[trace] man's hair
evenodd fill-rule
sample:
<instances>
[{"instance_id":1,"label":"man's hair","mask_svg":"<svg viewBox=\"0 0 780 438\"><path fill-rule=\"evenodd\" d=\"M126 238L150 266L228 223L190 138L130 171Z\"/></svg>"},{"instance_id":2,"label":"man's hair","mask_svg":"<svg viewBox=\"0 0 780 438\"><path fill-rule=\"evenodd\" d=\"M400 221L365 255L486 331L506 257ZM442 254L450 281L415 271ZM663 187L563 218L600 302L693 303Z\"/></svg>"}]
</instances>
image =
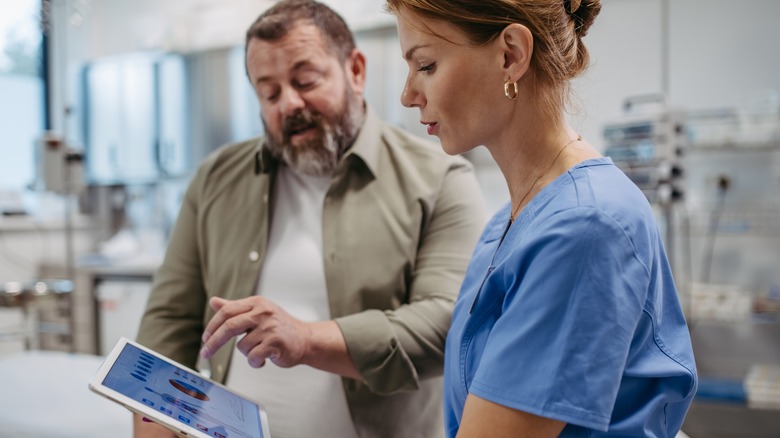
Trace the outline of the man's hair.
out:
<instances>
[{"instance_id":1,"label":"man's hair","mask_svg":"<svg viewBox=\"0 0 780 438\"><path fill-rule=\"evenodd\" d=\"M252 38L268 41L276 41L284 37L292 27L302 20L317 27L322 35L329 50L342 62L346 61L355 48L354 36L341 16L327 6L314 0L284 0L277 3L260 15L249 28L246 34L246 48Z\"/></svg>"}]
</instances>

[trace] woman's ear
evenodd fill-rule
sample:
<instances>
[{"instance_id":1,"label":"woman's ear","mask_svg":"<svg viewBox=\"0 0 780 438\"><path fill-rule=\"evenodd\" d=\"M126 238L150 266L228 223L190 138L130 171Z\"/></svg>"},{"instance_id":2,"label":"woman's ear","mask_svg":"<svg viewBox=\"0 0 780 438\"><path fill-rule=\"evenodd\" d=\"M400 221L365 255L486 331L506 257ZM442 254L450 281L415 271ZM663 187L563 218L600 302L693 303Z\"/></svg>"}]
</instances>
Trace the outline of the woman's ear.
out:
<instances>
[{"instance_id":1,"label":"woman's ear","mask_svg":"<svg viewBox=\"0 0 780 438\"><path fill-rule=\"evenodd\" d=\"M523 25L516 22L505 27L498 38L504 57L504 65L503 65L505 76L512 82L519 81L526 73L530 66L530 62L533 51L533 37L529 29Z\"/></svg>"}]
</instances>

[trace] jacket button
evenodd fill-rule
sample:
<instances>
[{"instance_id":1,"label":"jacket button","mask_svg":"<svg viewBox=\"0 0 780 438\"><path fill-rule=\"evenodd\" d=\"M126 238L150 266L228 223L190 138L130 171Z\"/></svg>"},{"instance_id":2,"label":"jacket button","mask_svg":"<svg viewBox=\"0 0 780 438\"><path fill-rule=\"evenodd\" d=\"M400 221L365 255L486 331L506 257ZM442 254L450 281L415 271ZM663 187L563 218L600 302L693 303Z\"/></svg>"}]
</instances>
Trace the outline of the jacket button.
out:
<instances>
[{"instance_id":1,"label":"jacket button","mask_svg":"<svg viewBox=\"0 0 780 438\"><path fill-rule=\"evenodd\" d=\"M257 262L258 261L260 257L258 252L256 251L251 251L249 254L249 260L253 262Z\"/></svg>"}]
</instances>

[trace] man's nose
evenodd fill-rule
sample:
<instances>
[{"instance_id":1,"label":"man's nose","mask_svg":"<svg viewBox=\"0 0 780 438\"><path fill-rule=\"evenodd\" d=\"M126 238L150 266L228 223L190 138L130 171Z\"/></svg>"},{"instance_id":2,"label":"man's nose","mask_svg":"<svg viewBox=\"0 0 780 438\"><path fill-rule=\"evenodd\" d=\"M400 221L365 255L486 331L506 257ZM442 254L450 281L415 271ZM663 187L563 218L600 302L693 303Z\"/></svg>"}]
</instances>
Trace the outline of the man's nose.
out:
<instances>
[{"instance_id":1,"label":"man's nose","mask_svg":"<svg viewBox=\"0 0 780 438\"><path fill-rule=\"evenodd\" d=\"M279 106L283 115L290 116L304 108L306 104L300 93L296 90L292 88L287 88L281 93Z\"/></svg>"}]
</instances>

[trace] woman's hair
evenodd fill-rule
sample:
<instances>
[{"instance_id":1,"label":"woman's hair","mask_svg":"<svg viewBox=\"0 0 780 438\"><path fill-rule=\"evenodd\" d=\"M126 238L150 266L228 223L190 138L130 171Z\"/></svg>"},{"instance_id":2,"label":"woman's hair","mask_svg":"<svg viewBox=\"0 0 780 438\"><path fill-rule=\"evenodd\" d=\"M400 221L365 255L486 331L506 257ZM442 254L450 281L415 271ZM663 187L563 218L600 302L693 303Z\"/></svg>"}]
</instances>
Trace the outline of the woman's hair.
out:
<instances>
[{"instance_id":1,"label":"woman's hair","mask_svg":"<svg viewBox=\"0 0 780 438\"><path fill-rule=\"evenodd\" d=\"M353 35L341 16L324 4L313 0L284 0L277 3L259 16L246 32L246 47L253 37L265 41L276 41L284 37L289 31L294 26L300 21L305 21L317 27L331 52L342 62L346 61L356 47Z\"/></svg>"},{"instance_id":2,"label":"woman's hair","mask_svg":"<svg viewBox=\"0 0 780 438\"><path fill-rule=\"evenodd\" d=\"M589 53L581 40L585 35L601 9L601 0L387 0L387 8L402 19L404 12L412 12L422 17L449 22L463 31L470 42L476 45L483 45L495 39L509 24L518 23L527 27L533 36L534 48L530 66L534 82L533 90L541 111L555 120L565 105L568 94L569 81L584 71L589 63Z\"/></svg>"}]
</instances>

